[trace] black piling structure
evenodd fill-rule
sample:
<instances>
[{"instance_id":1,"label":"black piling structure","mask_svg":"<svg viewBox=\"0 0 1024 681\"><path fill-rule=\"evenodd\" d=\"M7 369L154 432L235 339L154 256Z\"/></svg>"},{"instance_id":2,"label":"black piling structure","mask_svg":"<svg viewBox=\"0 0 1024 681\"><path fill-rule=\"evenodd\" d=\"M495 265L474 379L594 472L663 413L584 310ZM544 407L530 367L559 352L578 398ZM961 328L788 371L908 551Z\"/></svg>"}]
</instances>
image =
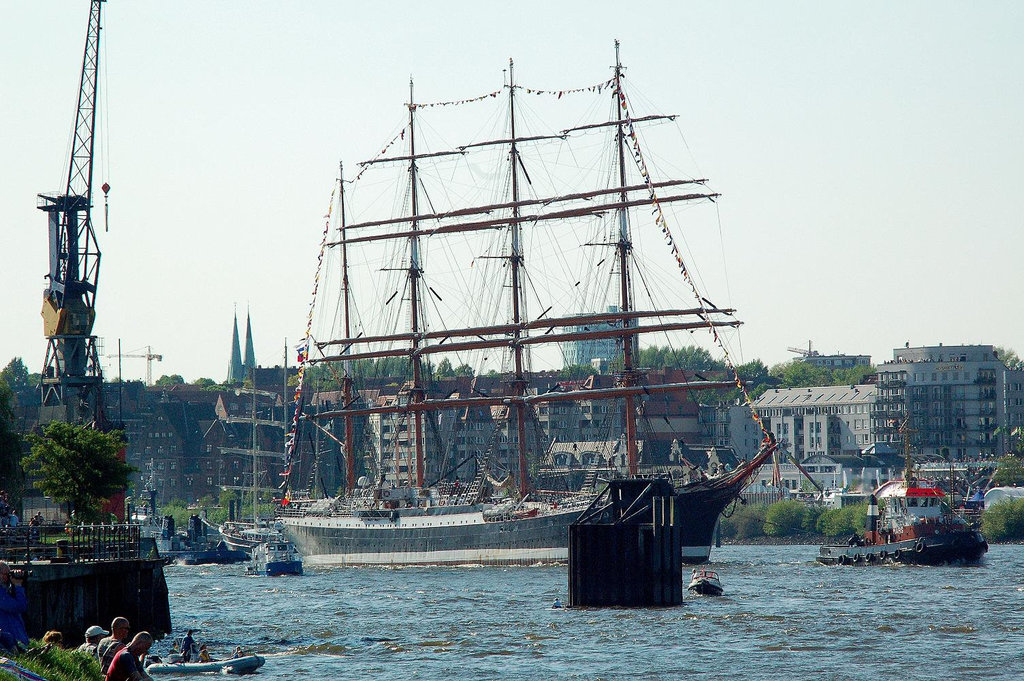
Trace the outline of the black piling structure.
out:
<instances>
[{"instance_id":1,"label":"black piling structure","mask_svg":"<svg viewBox=\"0 0 1024 681\"><path fill-rule=\"evenodd\" d=\"M628 478L610 481L608 487L569 528L569 605L575 607L651 607L680 605L683 598L681 528L675 509L673 484L667 479Z\"/></svg>"}]
</instances>

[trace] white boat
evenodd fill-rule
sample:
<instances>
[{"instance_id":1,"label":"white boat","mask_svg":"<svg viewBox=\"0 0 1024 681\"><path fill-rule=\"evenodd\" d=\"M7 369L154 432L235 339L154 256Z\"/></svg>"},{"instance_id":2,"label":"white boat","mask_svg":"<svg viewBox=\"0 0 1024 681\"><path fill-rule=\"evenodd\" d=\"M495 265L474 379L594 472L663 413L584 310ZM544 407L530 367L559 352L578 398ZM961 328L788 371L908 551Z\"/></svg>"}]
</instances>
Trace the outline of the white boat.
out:
<instances>
[{"instance_id":1,"label":"white boat","mask_svg":"<svg viewBox=\"0 0 1024 681\"><path fill-rule=\"evenodd\" d=\"M690 582L687 589L697 594L715 596L722 595L724 590L720 580L716 572L702 569L698 570L694 569L692 573Z\"/></svg>"},{"instance_id":2,"label":"white boat","mask_svg":"<svg viewBox=\"0 0 1024 681\"><path fill-rule=\"evenodd\" d=\"M214 673L227 674L244 674L251 673L263 666L265 660L262 656L254 655L205 662L178 662L166 661L154 662L146 666L146 671L151 675L188 675Z\"/></svg>"},{"instance_id":3,"label":"white boat","mask_svg":"<svg viewBox=\"0 0 1024 681\"><path fill-rule=\"evenodd\" d=\"M303 575L303 568L301 558L293 543L279 533L277 535L253 547L251 561L247 569L247 574L272 576L293 575Z\"/></svg>"}]
</instances>

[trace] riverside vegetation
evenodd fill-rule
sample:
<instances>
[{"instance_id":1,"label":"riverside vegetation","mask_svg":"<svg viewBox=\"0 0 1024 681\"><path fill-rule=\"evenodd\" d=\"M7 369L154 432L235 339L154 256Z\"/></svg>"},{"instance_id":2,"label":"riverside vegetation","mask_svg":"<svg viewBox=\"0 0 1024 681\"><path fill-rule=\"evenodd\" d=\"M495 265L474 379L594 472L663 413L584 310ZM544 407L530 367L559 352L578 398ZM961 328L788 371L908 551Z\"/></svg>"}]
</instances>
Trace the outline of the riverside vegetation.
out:
<instances>
[{"instance_id":1,"label":"riverside vegetation","mask_svg":"<svg viewBox=\"0 0 1024 681\"><path fill-rule=\"evenodd\" d=\"M54 646L45 646L39 641L32 641L29 651L14 658L16 663L42 676L50 681L102 681L99 664L92 655L72 649L64 649Z\"/></svg>"},{"instance_id":2,"label":"riverside vegetation","mask_svg":"<svg viewBox=\"0 0 1024 681\"><path fill-rule=\"evenodd\" d=\"M723 540L739 543L766 539L783 541L818 536L834 539L862 533L864 529L867 507L865 503L833 509L809 505L799 501L781 501L770 505L736 505L731 513L727 512L722 516L720 529ZM1024 541L1024 499L999 502L981 515L981 530L989 542L1015 542Z\"/></svg>"}]
</instances>

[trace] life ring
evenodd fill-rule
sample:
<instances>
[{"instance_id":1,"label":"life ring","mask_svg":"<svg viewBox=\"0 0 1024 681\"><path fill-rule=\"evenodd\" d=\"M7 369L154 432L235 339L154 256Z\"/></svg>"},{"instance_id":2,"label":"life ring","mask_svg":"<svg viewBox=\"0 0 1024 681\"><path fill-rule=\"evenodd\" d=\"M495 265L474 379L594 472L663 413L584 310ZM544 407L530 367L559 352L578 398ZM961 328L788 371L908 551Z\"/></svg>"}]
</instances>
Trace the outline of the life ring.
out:
<instances>
[{"instance_id":1,"label":"life ring","mask_svg":"<svg viewBox=\"0 0 1024 681\"><path fill-rule=\"evenodd\" d=\"M915 552L920 553L922 553L925 549L925 544L923 540L918 540L914 548Z\"/></svg>"}]
</instances>

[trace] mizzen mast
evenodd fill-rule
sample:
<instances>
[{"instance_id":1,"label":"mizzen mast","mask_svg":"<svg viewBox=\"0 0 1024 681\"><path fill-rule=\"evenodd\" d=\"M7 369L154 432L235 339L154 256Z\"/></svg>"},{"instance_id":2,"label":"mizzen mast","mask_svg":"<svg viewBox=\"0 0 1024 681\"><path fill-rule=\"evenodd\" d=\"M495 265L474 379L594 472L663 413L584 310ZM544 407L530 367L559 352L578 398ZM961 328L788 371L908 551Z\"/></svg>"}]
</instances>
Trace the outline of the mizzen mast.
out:
<instances>
[{"instance_id":1,"label":"mizzen mast","mask_svg":"<svg viewBox=\"0 0 1024 681\"><path fill-rule=\"evenodd\" d=\"M408 272L408 279L410 290L410 310L412 341L413 384L410 391L410 401L415 404L423 401L424 395L422 380L422 363L420 357L416 352L419 342L417 335L420 331L418 284L422 274L420 266L419 239L419 223L418 186L415 140L415 105L413 95L413 82L410 77L409 90L409 124L410 148L409 171L412 219L410 234L410 256ZM416 486L422 487L424 483L423 450L423 435L422 431L423 413L417 409L412 415L414 421L412 430L414 441Z\"/></svg>"}]
</instances>

